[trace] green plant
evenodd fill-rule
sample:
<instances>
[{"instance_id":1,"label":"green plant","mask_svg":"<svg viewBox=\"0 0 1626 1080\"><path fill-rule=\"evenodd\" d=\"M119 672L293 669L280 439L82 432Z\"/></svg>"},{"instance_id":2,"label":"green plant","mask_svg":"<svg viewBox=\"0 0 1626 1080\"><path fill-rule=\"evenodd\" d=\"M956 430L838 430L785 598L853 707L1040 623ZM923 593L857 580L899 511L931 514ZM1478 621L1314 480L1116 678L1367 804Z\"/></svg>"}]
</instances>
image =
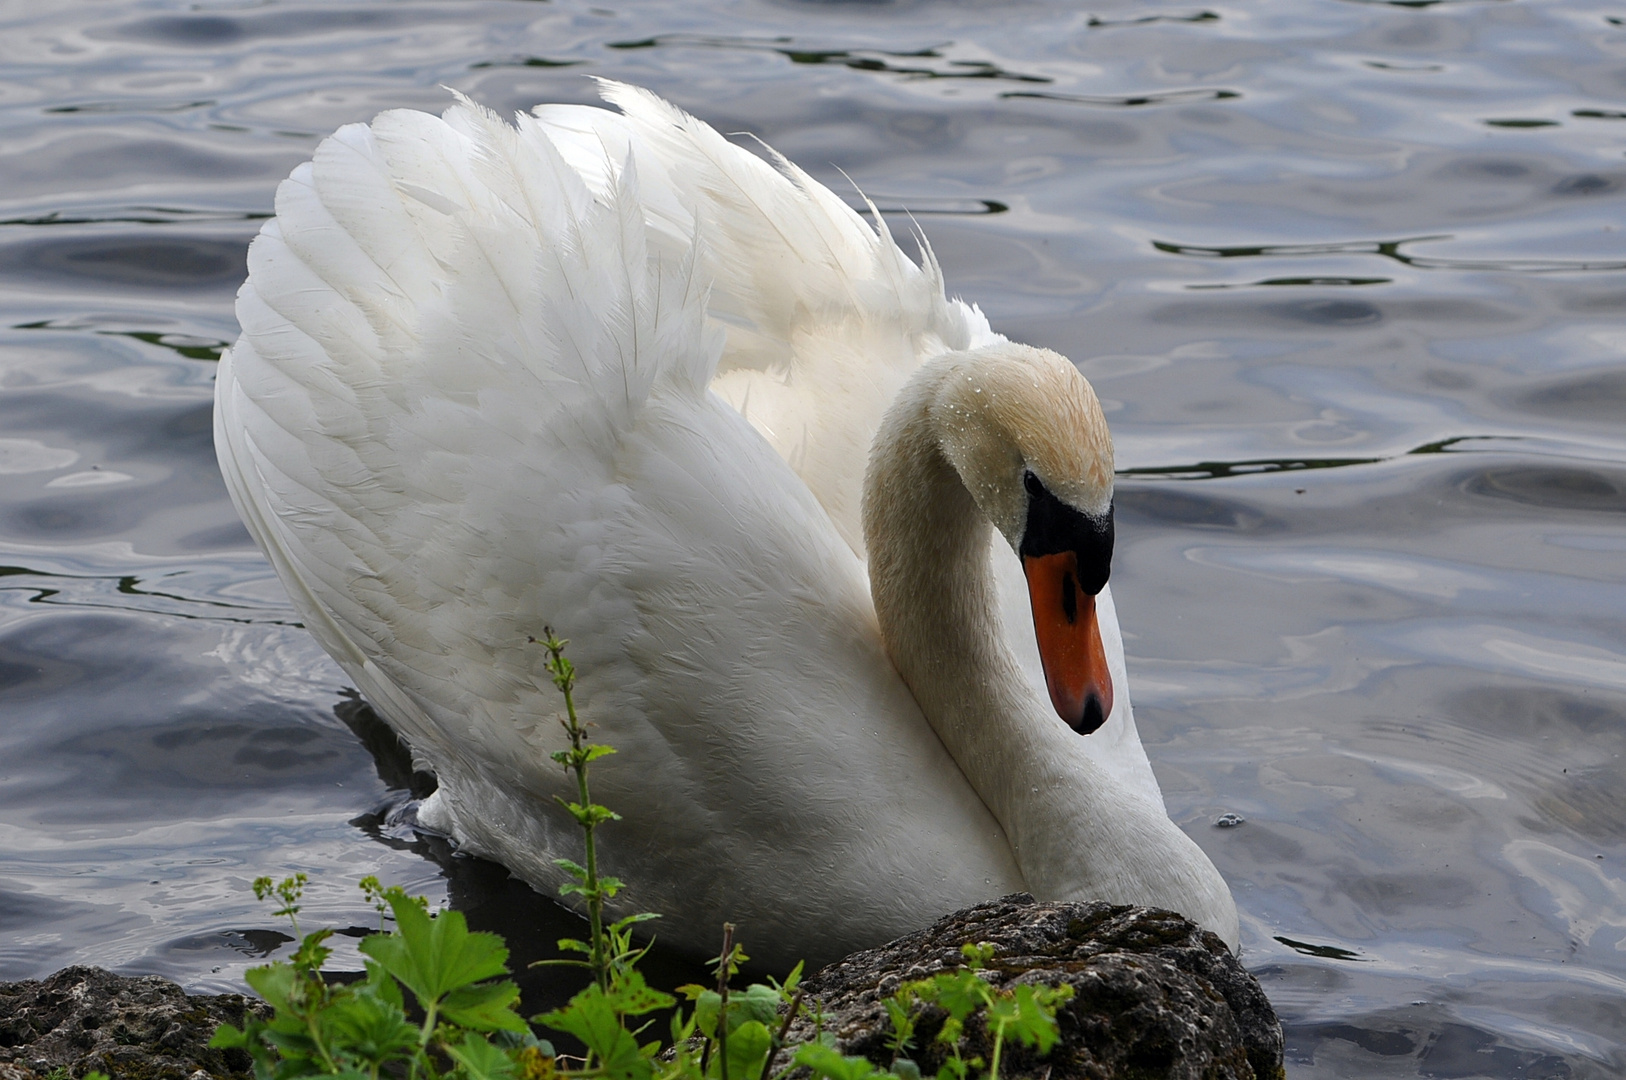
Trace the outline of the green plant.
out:
<instances>
[{"instance_id":1,"label":"green plant","mask_svg":"<svg viewBox=\"0 0 1626 1080\"><path fill-rule=\"evenodd\" d=\"M319 930L303 937L292 958L246 971L245 979L276 1011L270 1021L248 1017L242 1029L223 1023L210 1045L247 1051L261 1080L321 1075L378 1078L385 1069L403 1069L408 1077L509 1080L522 1074L515 1057L504 1050L534 1048L550 1060L554 1053L512 1008L520 993L514 982L489 980L506 973L507 948L498 935L469 931L461 912L447 911L431 916L424 902L368 878L362 890L394 916L396 931L368 936L359 946L366 959L366 979L345 985L328 984L320 972L332 950L324 944L333 931ZM257 896L281 899L280 913L295 921L307 879L301 873L276 884L264 877L254 882ZM406 993L410 993L423 1019L413 1024L406 1012Z\"/></svg>"},{"instance_id":2,"label":"green plant","mask_svg":"<svg viewBox=\"0 0 1626 1080\"><path fill-rule=\"evenodd\" d=\"M563 653L567 644L547 629L540 643L548 651L547 668L564 698L568 748L552 755L576 780L578 801L558 800L583 828L584 861L556 860L571 878L560 892L581 899L588 912L588 940L563 939L559 946L582 957L547 962L587 968L592 980L565 1005L531 1020L581 1040L587 1055L573 1068L514 1011L520 991L506 976L508 949L496 934L470 931L459 911L429 912L427 902L368 876L359 886L380 915L380 931L361 941L365 979L332 985L323 976L332 930L300 935L298 918L308 878L301 872L277 882L265 876L252 883L257 898L278 903L275 914L289 918L300 944L289 959L250 969L244 978L274 1009L273 1019L246 1018L243 1028L222 1024L210 1045L247 1051L258 1080L292 1080L312 1075L377 1080L383 1075L411 1080L782 1080L803 1067L817 1080L922 1080L912 1052L918 1030L929 1019L940 1024L933 1040L944 1060L934 1080L998 1080L1003 1050L1010 1038L1046 1054L1057 1038L1056 1011L1072 994L1071 987L995 987L981 975L995 952L987 943L964 946L965 967L902 985L884 1004L892 1027L891 1060L884 1069L864 1057L843 1056L815 1013L814 1036L779 1066L793 1020L807 1015L799 963L786 979L730 989L746 957L727 923L714 968L715 986L681 986L687 1013L674 996L649 986L637 966L650 948L633 943L633 927L656 916L638 913L605 925L603 905L623 888L621 881L598 873L596 829L619 816L590 800L589 765L614 749L588 742L574 705L575 670ZM967 1024L978 1012L992 1045L988 1060L964 1054ZM645 1039L654 1013L670 1009L669 1040ZM408 1017L408 994L420 1017Z\"/></svg>"},{"instance_id":3,"label":"green plant","mask_svg":"<svg viewBox=\"0 0 1626 1080\"><path fill-rule=\"evenodd\" d=\"M1055 1013L1074 994L1071 986L1054 987L1020 984L1009 990L993 986L979 974L993 958L996 948L987 942L961 946L967 966L902 985L883 1002L893 1031L888 1044L894 1054L888 1068L882 1069L866 1058L841 1055L828 1041L804 1044L796 1053L794 1063L808 1068L815 1078L830 1080L920 1080L919 1065L906 1055L914 1046L914 1036L928 1008L946 1013L934 1041L945 1045L948 1054L936 1074L936 1080L966 1080L981 1073L989 1080L998 1080L1004 1044L1011 1038L1046 1055L1060 1035ZM989 1059L963 1056L966 1022L977 1012L984 1012L983 1024L993 1043Z\"/></svg>"},{"instance_id":4,"label":"green plant","mask_svg":"<svg viewBox=\"0 0 1626 1080\"><path fill-rule=\"evenodd\" d=\"M589 764L616 751L608 745L586 743L586 729L577 716L573 695L576 675L572 662L563 655L568 641L560 640L548 626L541 641L548 654L546 666L564 699L566 711L561 721L571 746L550 756L577 780L578 803L555 797L584 830L584 865L562 858L554 861L573 878L559 889L563 896L581 896L588 910L589 940L562 939L557 943L562 950L586 954L587 960L543 961L547 964L574 964L588 967L601 990L608 992L614 977L626 975L648 950L633 946L632 926L660 917L654 913L637 913L624 917L606 928L603 923L603 902L614 898L624 885L618 878L598 875L595 831L600 824L621 819L617 813L590 800Z\"/></svg>"}]
</instances>

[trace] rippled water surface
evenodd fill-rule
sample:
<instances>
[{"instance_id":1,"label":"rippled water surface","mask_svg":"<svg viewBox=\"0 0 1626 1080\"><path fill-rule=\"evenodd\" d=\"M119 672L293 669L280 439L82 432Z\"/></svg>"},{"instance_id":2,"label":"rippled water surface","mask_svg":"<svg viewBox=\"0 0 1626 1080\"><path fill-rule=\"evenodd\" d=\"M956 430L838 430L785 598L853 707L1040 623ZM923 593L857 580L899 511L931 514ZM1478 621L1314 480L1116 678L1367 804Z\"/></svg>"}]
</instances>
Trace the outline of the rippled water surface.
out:
<instances>
[{"instance_id":1,"label":"rippled water surface","mask_svg":"<svg viewBox=\"0 0 1626 1080\"><path fill-rule=\"evenodd\" d=\"M245 886L259 872L311 872L310 916L343 927L369 919L348 884L369 871L458 904L534 953L559 920L497 868L440 850L400 823L411 771L302 629L231 509L209 443L213 362L236 331L231 300L275 185L332 128L398 105L440 110L450 85L502 110L594 97L587 73L642 82L722 129L756 133L844 192L843 170L889 211L912 210L932 238L954 291L980 302L999 330L1078 360L1104 399L1120 452L1118 592L1140 725L1174 815L1225 872L1243 909L1245 956L1285 1018L1293 1077L1614 1077L1626 1070L1626 559L1626 16L1618 5L1571 0L1198 3L454 2L12 2L0 6L0 872L0 980L88 961L222 989L282 938Z\"/></svg>"}]
</instances>

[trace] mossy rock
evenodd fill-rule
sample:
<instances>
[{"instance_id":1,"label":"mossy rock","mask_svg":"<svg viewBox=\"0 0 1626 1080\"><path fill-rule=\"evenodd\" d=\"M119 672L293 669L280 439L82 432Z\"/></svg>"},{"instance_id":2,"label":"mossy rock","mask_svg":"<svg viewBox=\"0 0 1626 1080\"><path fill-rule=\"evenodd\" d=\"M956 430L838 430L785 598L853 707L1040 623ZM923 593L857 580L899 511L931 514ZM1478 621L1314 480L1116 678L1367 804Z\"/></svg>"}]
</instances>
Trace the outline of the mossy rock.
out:
<instances>
[{"instance_id":1,"label":"mossy rock","mask_svg":"<svg viewBox=\"0 0 1626 1080\"><path fill-rule=\"evenodd\" d=\"M891 1063L891 1029L882 1001L904 983L963 965L961 946L986 941L996 947L984 976L999 986L1027 983L1073 986L1074 997L1057 1012L1060 1040L1046 1057L1020 1047L1007 1047L1001 1062L1001 1077L1055 1080L1283 1080L1283 1041L1280 1023L1259 985L1218 937L1173 912L1103 903L1039 903L1024 893L959 911L924 930L837 962L806 980L810 1007L822 1011L823 1030L834 1033L844 1054L866 1056L883 1068ZM934 1074L948 1051L932 1041L945 1017L929 1012L919 1020L913 1056L925 1076ZM967 1021L962 1053L987 1057L993 1046L979 1017ZM813 1038L813 1022L801 1018L788 1032L795 1043Z\"/></svg>"},{"instance_id":2,"label":"mossy rock","mask_svg":"<svg viewBox=\"0 0 1626 1080\"><path fill-rule=\"evenodd\" d=\"M241 1025L247 1012L268 1016L266 1005L239 995L189 996L177 985L158 976L124 977L98 968L75 966L38 981L0 983L0 1080L40 1080L53 1073L77 1078L97 1069L118 1080L249 1080L252 1065L245 1052L213 1050L206 1045L221 1022Z\"/></svg>"}]
</instances>

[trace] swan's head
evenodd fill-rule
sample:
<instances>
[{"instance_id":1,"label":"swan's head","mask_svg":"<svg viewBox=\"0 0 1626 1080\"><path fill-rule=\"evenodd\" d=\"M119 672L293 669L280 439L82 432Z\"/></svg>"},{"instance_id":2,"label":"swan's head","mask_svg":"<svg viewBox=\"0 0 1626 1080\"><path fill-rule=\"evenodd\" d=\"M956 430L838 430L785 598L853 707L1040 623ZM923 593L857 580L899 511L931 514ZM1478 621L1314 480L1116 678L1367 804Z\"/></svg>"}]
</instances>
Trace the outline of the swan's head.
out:
<instances>
[{"instance_id":1,"label":"swan's head","mask_svg":"<svg viewBox=\"0 0 1626 1080\"><path fill-rule=\"evenodd\" d=\"M1096 731L1112 711L1113 690L1095 611L1095 600L1108 581L1113 545L1112 481L1114 472L1112 444L1100 405L1090 385L1068 360L1050 351L1003 343L959 355L939 385L931 409L942 449L976 503L1022 560L1029 588L1037 640L1052 703L1060 717L1082 735Z\"/></svg>"}]
</instances>

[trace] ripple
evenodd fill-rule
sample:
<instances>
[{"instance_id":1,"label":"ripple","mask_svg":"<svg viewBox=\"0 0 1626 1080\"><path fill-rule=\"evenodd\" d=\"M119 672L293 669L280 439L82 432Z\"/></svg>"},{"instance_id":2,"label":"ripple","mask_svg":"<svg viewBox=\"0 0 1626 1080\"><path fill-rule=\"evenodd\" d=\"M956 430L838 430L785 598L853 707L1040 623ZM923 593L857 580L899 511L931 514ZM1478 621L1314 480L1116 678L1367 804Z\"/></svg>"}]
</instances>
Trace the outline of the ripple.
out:
<instances>
[{"instance_id":1,"label":"ripple","mask_svg":"<svg viewBox=\"0 0 1626 1080\"><path fill-rule=\"evenodd\" d=\"M155 114L176 113L214 106L218 103L213 98L193 101L171 102L144 102L139 100L90 102L49 107L42 111L48 114L94 114L149 113Z\"/></svg>"},{"instance_id":2,"label":"ripple","mask_svg":"<svg viewBox=\"0 0 1626 1080\"><path fill-rule=\"evenodd\" d=\"M1284 457L1202 462L1186 465L1146 466L1117 470L1118 477L1157 477L1174 480L1204 480L1265 473L1343 468L1377 464L1409 456L1466 451L1489 436L1456 436L1423 444L1397 455L1356 457Z\"/></svg>"},{"instance_id":3,"label":"ripple","mask_svg":"<svg viewBox=\"0 0 1626 1080\"><path fill-rule=\"evenodd\" d=\"M634 40L608 42L605 47L618 50L634 50L676 46L733 49L775 53L796 64L811 65L834 64L862 71L893 74L920 79L958 79L1003 80L1033 83L1050 83L1055 81L1047 76L1009 71L990 61L948 58L941 50L947 46L937 46L905 51L866 49L815 49L794 47L794 38L780 37L766 39L675 33ZM937 64L906 63L908 61L943 61Z\"/></svg>"},{"instance_id":4,"label":"ripple","mask_svg":"<svg viewBox=\"0 0 1626 1080\"><path fill-rule=\"evenodd\" d=\"M1392 283L1394 279L1386 277L1355 277L1325 275L1315 276L1264 279L1247 283L1189 283L1185 287L1191 290L1220 290L1268 287L1355 287Z\"/></svg>"},{"instance_id":5,"label":"ripple","mask_svg":"<svg viewBox=\"0 0 1626 1080\"><path fill-rule=\"evenodd\" d=\"M0 226L46 226L120 223L146 225L161 225L179 223L225 222L251 222L267 220L275 215L265 211L225 211L136 206L125 209L114 209L99 213L83 212L52 211L34 216L0 219Z\"/></svg>"},{"instance_id":6,"label":"ripple","mask_svg":"<svg viewBox=\"0 0 1626 1080\"><path fill-rule=\"evenodd\" d=\"M1545 382L1507 396L1507 400L1517 409L1573 420L1596 422L1613 422L1626 421L1626 370L1617 368Z\"/></svg>"},{"instance_id":7,"label":"ripple","mask_svg":"<svg viewBox=\"0 0 1626 1080\"><path fill-rule=\"evenodd\" d=\"M1330 1070L1317 1075L1506 1078L1567 1078L1577 1076L1570 1061L1553 1052L1525 1047L1479 1025L1438 1013L1444 1011L1417 1001L1412 1009L1395 1009L1343 1021L1296 1025L1284 1032L1291 1047L1290 1059L1313 1050L1316 1064Z\"/></svg>"},{"instance_id":8,"label":"ripple","mask_svg":"<svg viewBox=\"0 0 1626 1080\"><path fill-rule=\"evenodd\" d=\"M73 449L49 446L36 440L29 439L0 437L0 474L22 474L45 471L53 471L68 467L78 461L80 454Z\"/></svg>"},{"instance_id":9,"label":"ripple","mask_svg":"<svg viewBox=\"0 0 1626 1080\"><path fill-rule=\"evenodd\" d=\"M1202 258L1290 257L1340 255L1377 255L1414 268L1479 271L1506 271L1524 273L1592 272L1626 270L1626 260L1596 260L1576 261L1520 258L1500 259L1456 259L1415 255L1404 250L1406 245L1456 239L1452 234L1433 234L1392 240L1320 242L1292 244L1217 246L1184 244L1157 240L1150 241L1153 248L1163 253Z\"/></svg>"},{"instance_id":10,"label":"ripple","mask_svg":"<svg viewBox=\"0 0 1626 1080\"><path fill-rule=\"evenodd\" d=\"M389 28L421 20L424 16L414 12L342 7L336 5L248 15L162 15L132 20L97 31L94 36L148 42L190 49L215 48L252 39L323 36L346 30Z\"/></svg>"},{"instance_id":11,"label":"ripple","mask_svg":"<svg viewBox=\"0 0 1626 1080\"><path fill-rule=\"evenodd\" d=\"M1472 495L1515 502L1544 509L1571 510L1610 513L1626 513L1626 472L1599 468L1561 467L1522 464L1497 467L1472 473L1460 481L1463 490Z\"/></svg>"},{"instance_id":12,"label":"ripple","mask_svg":"<svg viewBox=\"0 0 1626 1080\"><path fill-rule=\"evenodd\" d=\"M913 216L942 215L965 216L985 216L1006 213L1010 208L1008 203L992 199L927 196L892 197L874 193L869 200L880 213ZM854 203L849 200L849 206L860 214L870 210L869 203Z\"/></svg>"},{"instance_id":13,"label":"ripple","mask_svg":"<svg viewBox=\"0 0 1626 1080\"><path fill-rule=\"evenodd\" d=\"M1091 29L1116 28L1142 26L1157 23L1179 23L1190 24L1216 22L1221 19L1220 14L1205 10L1189 14L1181 15L1158 14L1117 19L1103 18L1091 14L1087 24Z\"/></svg>"},{"instance_id":14,"label":"ripple","mask_svg":"<svg viewBox=\"0 0 1626 1080\"><path fill-rule=\"evenodd\" d=\"M102 336L127 338L167 350L187 359L217 362L230 342L187 333L140 330L95 329L80 320L42 320L37 322L15 324L10 328L17 330L44 330L74 332L87 332Z\"/></svg>"},{"instance_id":15,"label":"ripple","mask_svg":"<svg viewBox=\"0 0 1626 1080\"><path fill-rule=\"evenodd\" d=\"M0 275L34 277L41 275L102 282L151 289L199 288L237 288L245 274L247 239L219 239L207 237L131 235L127 236L78 236L62 239L41 239L11 243L0 247Z\"/></svg>"},{"instance_id":16,"label":"ripple","mask_svg":"<svg viewBox=\"0 0 1626 1080\"><path fill-rule=\"evenodd\" d=\"M222 568L208 566L146 571L141 573L71 573L58 568L38 569L20 565L0 565L0 595L15 594L25 603L82 610L108 610L161 615L174 618L249 625L302 626L285 609L257 602L244 602L224 597L222 592L231 582Z\"/></svg>"},{"instance_id":17,"label":"ripple","mask_svg":"<svg viewBox=\"0 0 1626 1080\"><path fill-rule=\"evenodd\" d=\"M1242 503L1213 496L1175 491L1156 487L1119 485L1114 493L1114 508L1120 519L1139 517L1163 524L1172 524L1184 528L1213 529L1244 533L1258 532L1268 527L1277 528L1279 524L1254 508Z\"/></svg>"},{"instance_id":18,"label":"ripple","mask_svg":"<svg viewBox=\"0 0 1626 1080\"><path fill-rule=\"evenodd\" d=\"M1354 951L1336 946L1308 943L1283 936L1275 936L1275 940L1304 955L1320 958L1346 961L1369 962Z\"/></svg>"},{"instance_id":19,"label":"ripple","mask_svg":"<svg viewBox=\"0 0 1626 1080\"><path fill-rule=\"evenodd\" d=\"M559 68L579 65L589 62L581 59L557 60L534 56L513 56L499 59L477 62L469 65L471 70L508 67Z\"/></svg>"},{"instance_id":20,"label":"ripple","mask_svg":"<svg viewBox=\"0 0 1626 1080\"><path fill-rule=\"evenodd\" d=\"M1178 90L1156 91L1126 95L1087 95L1032 91L1011 91L1000 94L1003 99L1038 99L1105 108L1121 108L1186 104L1204 101L1215 101L1241 98L1241 93L1233 90L1213 88L1195 88Z\"/></svg>"}]
</instances>

